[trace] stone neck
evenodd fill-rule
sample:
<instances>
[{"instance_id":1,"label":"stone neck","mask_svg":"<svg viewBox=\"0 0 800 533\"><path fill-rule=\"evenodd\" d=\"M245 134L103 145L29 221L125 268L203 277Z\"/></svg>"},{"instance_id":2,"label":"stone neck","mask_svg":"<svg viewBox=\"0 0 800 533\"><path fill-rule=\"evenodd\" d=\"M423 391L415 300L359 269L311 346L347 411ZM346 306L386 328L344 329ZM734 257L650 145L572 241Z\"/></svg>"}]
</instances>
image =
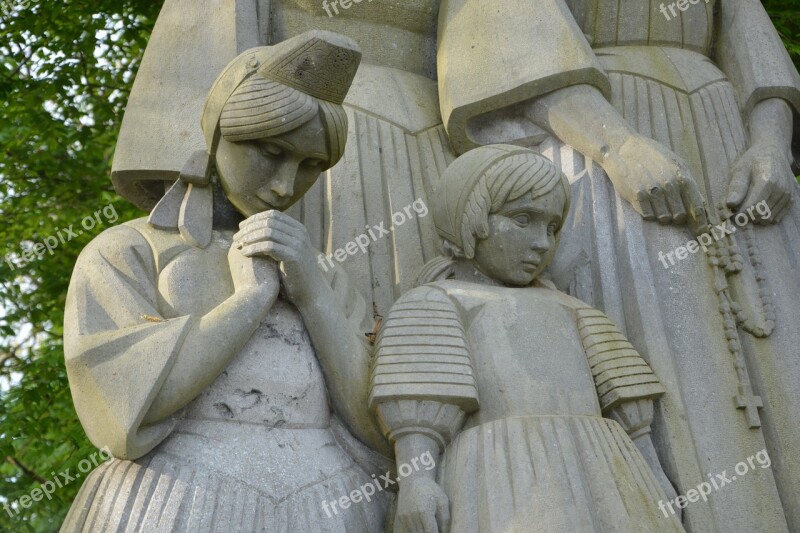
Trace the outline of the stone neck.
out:
<instances>
[{"instance_id":1,"label":"stone neck","mask_svg":"<svg viewBox=\"0 0 800 533\"><path fill-rule=\"evenodd\" d=\"M455 280L500 287L504 287L505 285L480 271L471 261L462 258L460 259L454 259L453 272Z\"/></svg>"}]
</instances>

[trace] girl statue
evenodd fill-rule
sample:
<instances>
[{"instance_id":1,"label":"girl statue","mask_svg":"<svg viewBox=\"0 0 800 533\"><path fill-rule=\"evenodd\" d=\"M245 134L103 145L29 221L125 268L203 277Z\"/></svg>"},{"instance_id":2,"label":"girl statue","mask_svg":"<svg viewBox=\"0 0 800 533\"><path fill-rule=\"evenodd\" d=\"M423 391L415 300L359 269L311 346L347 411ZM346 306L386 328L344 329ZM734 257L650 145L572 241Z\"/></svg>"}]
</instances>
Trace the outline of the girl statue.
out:
<instances>
[{"instance_id":1,"label":"girl statue","mask_svg":"<svg viewBox=\"0 0 800 533\"><path fill-rule=\"evenodd\" d=\"M66 363L76 409L91 441L99 447L107 446L117 459L98 468L85 482L61 531L281 531L375 532L384 527L385 497L326 512L323 503L337 499L374 480L354 460L354 455L371 460L354 435L378 448L382 445L365 408L368 389L368 361L353 355L365 353L362 330L366 307L339 269L324 277L303 225L280 211L297 201L343 154L348 122L341 105L362 56L352 40L329 32L307 32L276 46L251 49L235 59L217 79L206 102L201 122L208 149L190 157L183 173L149 216L103 232L81 254L69 289L65 325ZM326 388L325 375L338 378ZM337 418L352 428L352 436Z\"/></svg>"},{"instance_id":2,"label":"girl statue","mask_svg":"<svg viewBox=\"0 0 800 533\"><path fill-rule=\"evenodd\" d=\"M662 470L649 436L654 402L665 391L653 372L604 313L560 292L539 277L553 257L569 207L569 185L564 175L548 160L532 151L509 145L479 147L456 160L444 173L431 208L447 256L429 264L422 276L436 280L404 294L391 309L378 339L370 399L396 451L398 471L421 454L444 451L438 468L438 486L432 471L418 470L401 479L395 530L413 532L504 533L508 532L683 531L676 513L659 511L666 499L663 487L674 497L674 492Z\"/></svg>"}]
</instances>

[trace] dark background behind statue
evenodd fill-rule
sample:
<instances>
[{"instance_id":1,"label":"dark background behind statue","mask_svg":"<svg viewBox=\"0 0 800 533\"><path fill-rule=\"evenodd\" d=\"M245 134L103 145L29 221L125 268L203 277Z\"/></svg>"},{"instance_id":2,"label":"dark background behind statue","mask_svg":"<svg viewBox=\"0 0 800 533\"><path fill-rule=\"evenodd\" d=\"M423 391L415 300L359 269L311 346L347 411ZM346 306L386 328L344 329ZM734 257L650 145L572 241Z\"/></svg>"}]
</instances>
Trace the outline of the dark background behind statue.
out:
<instances>
[{"instance_id":1,"label":"dark background behind statue","mask_svg":"<svg viewBox=\"0 0 800 533\"><path fill-rule=\"evenodd\" d=\"M56 531L84 478L84 474L12 518L2 505L30 494L33 489L67 471L74 477L80 462L95 453L75 415L65 375L61 328L67 284L78 253L97 233L142 214L114 193L109 176L114 147L128 92L162 2L150 0L110 0L45 2L41 0L0 0L0 133L0 275L0 531ZM800 0L763 0L795 63L800 66ZM42 246L34 250L41 258L25 250L37 243L46 243L50 237L52 255ZM87 216L96 219L90 230L83 223Z\"/></svg>"}]
</instances>

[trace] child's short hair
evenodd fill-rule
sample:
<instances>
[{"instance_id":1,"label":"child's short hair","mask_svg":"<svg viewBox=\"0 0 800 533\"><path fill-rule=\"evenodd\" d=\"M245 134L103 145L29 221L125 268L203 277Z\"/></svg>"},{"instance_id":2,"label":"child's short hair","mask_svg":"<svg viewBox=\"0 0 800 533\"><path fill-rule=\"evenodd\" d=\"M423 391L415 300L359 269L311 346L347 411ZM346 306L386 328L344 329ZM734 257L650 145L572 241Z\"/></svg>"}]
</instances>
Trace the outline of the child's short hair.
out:
<instances>
[{"instance_id":1,"label":"child's short hair","mask_svg":"<svg viewBox=\"0 0 800 533\"><path fill-rule=\"evenodd\" d=\"M531 193L534 199L544 196L560 186L566 197L562 219L565 220L569 209L570 191L567 178L551 161L531 150L509 145L490 145L475 149L463 155L451 164L444 173L433 197L432 210L437 231L443 240L445 253L452 257L462 256L470 259L474 258L476 241L488 237L488 219L490 214L498 212L504 204Z\"/></svg>"}]
</instances>

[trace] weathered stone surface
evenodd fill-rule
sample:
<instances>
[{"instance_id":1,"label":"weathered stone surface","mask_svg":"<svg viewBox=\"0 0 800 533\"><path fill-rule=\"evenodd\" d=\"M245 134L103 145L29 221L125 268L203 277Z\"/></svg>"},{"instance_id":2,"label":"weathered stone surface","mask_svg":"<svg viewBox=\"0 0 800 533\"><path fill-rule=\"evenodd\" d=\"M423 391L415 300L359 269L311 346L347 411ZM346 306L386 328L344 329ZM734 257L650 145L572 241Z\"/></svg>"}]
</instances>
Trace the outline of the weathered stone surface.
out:
<instances>
[{"instance_id":1,"label":"weathered stone surface","mask_svg":"<svg viewBox=\"0 0 800 533\"><path fill-rule=\"evenodd\" d=\"M112 230L88 247L76 273L69 306L93 319L67 354L77 407L90 437L100 431L115 435L117 456L123 459L101 476L126 487L128 460L179 437L183 421L150 406L175 403L154 392L168 382L196 322L217 306L240 308L230 312L225 337L242 340L237 350L264 324L250 319L265 311L280 280L296 308L271 307L299 332L298 340L273 324L262 340L296 339L280 349L299 356L311 366L247 367L246 374L308 377L317 386L301 395L292 390L267 402L269 384L230 381L228 389L198 379L187 398L209 397L204 412L226 421L258 413L260 429L229 438L262 443L263 425L274 428L292 410L292 398L307 398L311 411L299 410L324 426L323 390L341 424L308 442L318 445L321 472L355 460L370 472L386 471L379 454L390 455L380 431L411 444L395 449L399 467L430 441L469 451L475 443L505 433L490 464L498 487L544 456L522 451L522 442L547 441L565 462L595 449L585 439L564 437L590 430L562 419L579 413L624 451L632 439L642 456L585 479L656 479L671 499L716 479L757 456L770 459L682 509L688 532L800 530L800 207L794 201L792 134L800 111L800 78L758 0L642 3L615 0L167 0L133 89L115 158L116 188L150 214L158 230L143 221ZM420 294L416 280L471 276L475 268L452 269L441 257L437 214L439 179L457 155L485 145L514 144L543 153L569 179L573 206L562 222L561 243L546 274L569 297L538 286L514 289L487 283L518 257L482 234L457 246L486 248L484 275L475 283L439 281L418 302L449 301L457 318L432 318L429 332L417 316L398 316L391 309ZM203 104L219 72L245 49L284 42L317 28L352 38L364 54L341 109L327 106L305 128L274 134L327 155L318 167L291 167L313 154L275 166L275 148L258 147L254 138L214 145L217 116L200 125ZM476 463L445 453L445 462L419 482L419 498L444 509L444 493L429 475L439 469L439 481L453 501L453 530L478 526L483 531L557 530L563 524L524 514L511 492L493 492L490 509L472 500ZM279 444L275 462L252 459L245 447L209 446L209 458L229 452L230 471L262 470L252 478L268 492L306 478L283 461ZM579 508L597 520L567 523L573 530L626 531L625 520L652 522L652 530L676 526L646 504ZM363 344L386 316L383 339L393 327L435 348L378 350L372 401L380 406L380 429L368 412L369 347ZM271 508L263 523L296 530L336 529L345 515L297 511L295 499L245 508ZM563 361L538 355L527 361L554 379L519 392L531 374L515 370L513 353L537 346L536 332L565 337ZM459 324L467 338L488 323L479 355L467 345L451 354L435 342L437 326ZM196 509L219 509L232 530L249 530L233 504L238 482L220 480L219 498ZM174 479L189 486L213 465L204 459L173 474L155 455L144 479ZM386 502L352 505L346 512L363 512L370 530L381 530ZM549 413L564 423L551 428L510 423L518 409L523 417ZM192 153L209 148L220 180L187 163ZM353 477L321 490L332 501L366 472L356 465ZM94 512L89 482L69 519ZM247 72L264 48L242 57L230 72ZM109 523L126 523L130 510L119 500ZM253 255L285 252L279 269ZM289 248L269 249L279 232L288 232ZM573 479L575 470L553 475L553 488ZM236 296L252 285L272 287L257 296ZM501 309L483 316L477 309L482 298ZM212 373L239 363L232 350ZM565 508L554 503L541 511L553 519ZM519 518L479 522L476 513ZM409 399L389 401L399 388L410 387ZM224 176L257 176L246 187ZM86 363L78 354L100 355L104 365ZM289 209L290 216L258 214L270 208ZM137 389L131 374L159 387ZM514 322L514 310L527 317L527 329ZM499 284L518 287L518 272ZM394 382L392 376L425 376L418 380ZM588 345L583 342L598 333L606 342ZM572 395L551 388L570 383ZM322 457L323 451L341 450L337 458Z\"/></svg>"}]
</instances>

